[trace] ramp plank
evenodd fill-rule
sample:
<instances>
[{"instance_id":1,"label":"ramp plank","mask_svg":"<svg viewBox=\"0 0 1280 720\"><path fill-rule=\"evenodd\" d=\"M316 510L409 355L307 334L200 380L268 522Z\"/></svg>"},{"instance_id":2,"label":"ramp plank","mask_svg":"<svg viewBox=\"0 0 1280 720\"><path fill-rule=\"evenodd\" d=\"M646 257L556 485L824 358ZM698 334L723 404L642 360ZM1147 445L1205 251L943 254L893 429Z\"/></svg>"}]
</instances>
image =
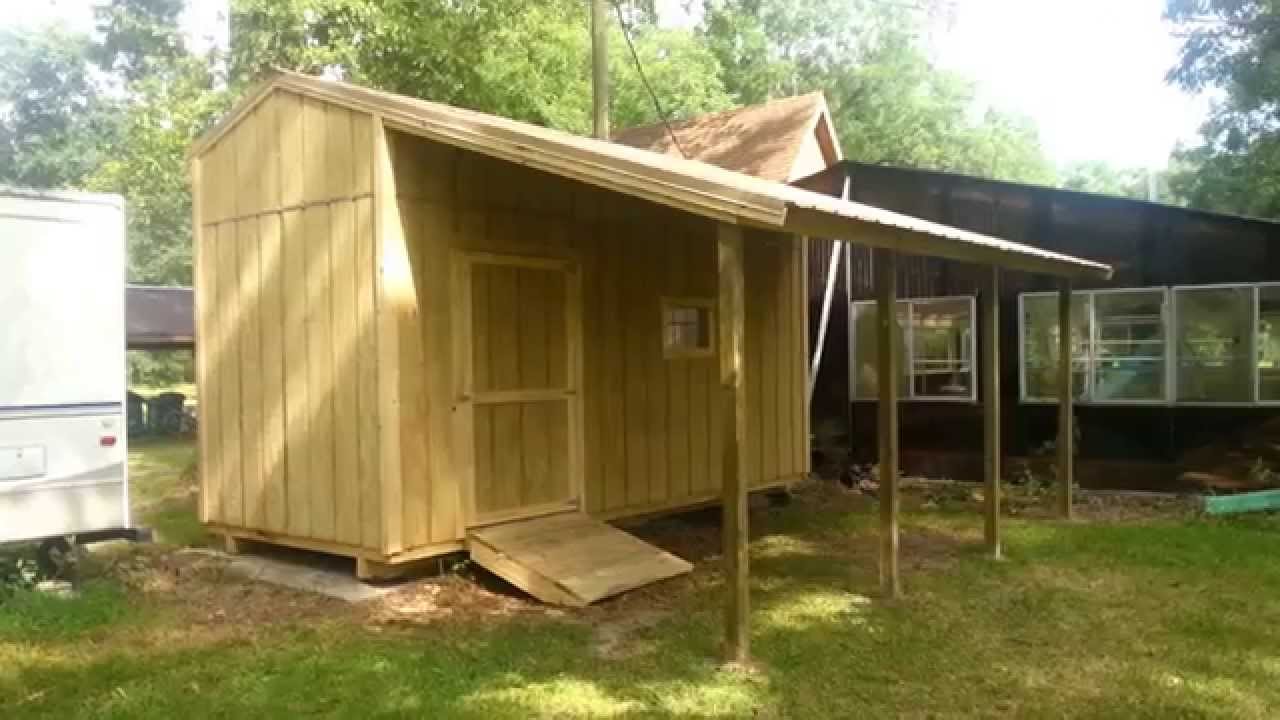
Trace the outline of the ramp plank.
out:
<instances>
[{"instance_id":1,"label":"ramp plank","mask_svg":"<svg viewBox=\"0 0 1280 720\"><path fill-rule=\"evenodd\" d=\"M537 518L514 521L472 530L468 533L468 548L474 561L542 601L553 604L581 607L614 595L689 572L693 567L687 562L616 528L575 511Z\"/></svg>"}]
</instances>

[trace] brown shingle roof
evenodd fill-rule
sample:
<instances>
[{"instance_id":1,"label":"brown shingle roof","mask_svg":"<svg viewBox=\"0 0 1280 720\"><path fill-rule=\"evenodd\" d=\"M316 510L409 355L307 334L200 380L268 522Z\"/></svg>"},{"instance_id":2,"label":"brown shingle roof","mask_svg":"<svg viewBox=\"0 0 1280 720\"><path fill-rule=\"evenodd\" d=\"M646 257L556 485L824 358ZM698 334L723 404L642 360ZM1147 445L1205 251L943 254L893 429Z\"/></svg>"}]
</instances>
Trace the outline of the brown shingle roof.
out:
<instances>
[{"instance_id":1,"label":"brown shingle roof","mask_svg":"<svg viewBox=\"0 0 1280 720\"><path fill-rule=\"evenodd\" d=\"M825 110L826 105L821 92L812 92L671 123L672 130L690 158L742 173L777 182L788 182L797 155L807 135L813 130L817 115ZM662 123L619 130L613 136L614 142L679 157L680 152Z\"/></svg>"}]
</instances>

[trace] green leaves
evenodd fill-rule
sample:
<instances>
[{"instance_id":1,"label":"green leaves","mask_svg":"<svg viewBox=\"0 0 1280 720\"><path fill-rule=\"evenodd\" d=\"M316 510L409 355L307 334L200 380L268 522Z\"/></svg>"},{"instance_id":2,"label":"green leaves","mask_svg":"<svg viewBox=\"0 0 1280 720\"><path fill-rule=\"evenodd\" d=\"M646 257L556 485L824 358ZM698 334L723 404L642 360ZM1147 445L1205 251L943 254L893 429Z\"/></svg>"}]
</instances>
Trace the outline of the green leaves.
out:
<instances>
[{"instance_id":1,"label":"green leaves","mask_svg":"<svg viewBox=\"0 0 1280 720\"><path fill-rule=\"evenodd\" d=\"M1272 218L1280 217L1280 126L1280 4L1273 0L1167 0L1166 15L1184 41L1178 64L1169 72L1169 80L1190 91L1221 90L1225 98L1215 103L1209 120L1202 129L1203 146L1174 152L1178 167L1170 179L1171 188L1190 204L1208 209Z\"/></svg>"},{"instance_id":2,"label":"green leaves","mask_svg":"<svg viewBox=\"0 0 1280 720\"><path fill-rule=\"evenodd\" d=\"M40 34L21 34L11 31L0 31L0 183L41 188L62 188L76 186L106 155L114 134L118 109L114 102L103 95L94 79L87 60L91 45L89 39L55 26Z\"/></svg>"},{"instance_id":3,"label":"green leaves","mask_svg":"<svg viewBox=\"0 0 1280 720\"><path fill-rule=\"evenodd\" d=\"M1017 181L1052 183L1055 175L1040 145L1034 124L1027 118L992 110L978 118L971 117L976 97L971 81L933 65L920 38L926 23L942 8L943 3L886 3L875 0L704 0L704 19L698 30L723 67L725 88L742 104L782 96L822 89L828 99L846 157L862 161L962 172Z\"/></svg>"}]
</instances>

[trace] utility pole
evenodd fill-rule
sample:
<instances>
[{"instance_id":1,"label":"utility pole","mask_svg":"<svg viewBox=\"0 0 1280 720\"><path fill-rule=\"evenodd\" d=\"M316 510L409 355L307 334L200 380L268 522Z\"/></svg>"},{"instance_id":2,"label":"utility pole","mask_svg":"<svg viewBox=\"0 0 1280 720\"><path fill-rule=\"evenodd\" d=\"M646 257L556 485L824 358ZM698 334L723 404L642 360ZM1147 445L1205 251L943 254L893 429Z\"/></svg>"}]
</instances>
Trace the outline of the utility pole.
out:
<instances>
[{"instance_id":1,"label":"utility pole","mask_svg":"<svg viewBox=\"0 0 1280 720\"><path fill-rule=\"evenodd\" d=\"M608 56L607 50L608 16L608 0L591 0L592 75L593 97L593 121L594 137L601 139L608 140L610 136L609 115Z\"/></svg>"}]
</instances>

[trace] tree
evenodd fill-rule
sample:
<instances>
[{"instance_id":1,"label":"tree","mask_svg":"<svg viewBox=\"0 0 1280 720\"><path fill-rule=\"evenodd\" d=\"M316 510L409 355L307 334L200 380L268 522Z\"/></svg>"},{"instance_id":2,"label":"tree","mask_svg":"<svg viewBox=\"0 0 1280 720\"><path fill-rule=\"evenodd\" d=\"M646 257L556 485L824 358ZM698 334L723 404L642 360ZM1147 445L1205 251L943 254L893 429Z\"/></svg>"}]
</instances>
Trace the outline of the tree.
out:
<instances>
[{"instance_id":1,"label":"tree","mask_svg":"<svg viewBox=\"0 0 1280 720\"><path fill-rule=\"evenodd\" d=\"M285 0L238 0L233 7L232 75L238 78L255 77L274 65L309 73L327 73L382 89L579 133L589 130L590 107L588 15L581 0L550 0L533 4L518 0L477 0L463 4L448 0ZM715 59L690 32L654 28L651 2L627 6L624 14L634 33L638 52L665 108L677 116L721 109L729 104ZM619 29L615 27L610 47L615 126L656 120L648 94L641 86Z\"/></svg>"},{"instance_id":2,"label":"tree","mask_svg":"<svg viewBox=\"0 0 1280 720\"><path fill-rule=\"evenodd\" d=\"M703 22L698 30L722 66L725 86L739 103L757 103L773 97L817 90L825 92L846 157L863 161L964 172L1004 179L1044 183L1053 181L1053 169L1045 157L1032 121L992 109L974 121L975 90L972 81L932 65L919 38L924 24L945 5L941 2L891 3L874 0L703 0Z\"/></svg>"},{"instance_id":3,"label":"tree","mask_svg":"<svg viewBox=\"0 0 1280 720\"><path fill-rule=\"evenodd\" d=\"M103 38L93 48L93 59L104 71L118 75L125 83L134 82L187 56L186 44L179 28L179 18L184 8L184 0L107 0L94 8L97 29Z\"/></svg>"},{"instance_id":4,"label":"tree","mask_svg":"<svg viewBox=\"0 0 1280 720\"><path fill-rule=\"evenodd\" d=\"M1062 172L1061 186L1065 189L1137 199L1146 199L1148 192L1148 173L1144 170L1132 168L1117 168L1103 161L1081 161L1066 166Z\"/></svg>"},{"instance_id":5,"label":"tree","mask_svg":"<svg viewBox=\"0 0 1280 720\"><path fill-rule=\"evenodd\" d=\"M163 71L144 76L129 85L131 100L120 120L118 145L125 150L104 160L84 181L86 189L124 194L127 203L128 275L131 282L167 285L189 285L192 281L191 250L191 197L185 152L192 142L229 105L227 93L215 91L208 61L195 56L173 60Z\"/></svg>"},{"instance_id":6,"label":"tree","mask_svg":"<svg viewBox=\"0 0 1280 720\"><path fill-rule=\"evenodd\" d=\"M1224 91L1224 99L1214 103L1209 119L1201 129L1202 145L1178 149L1174 156L1179 167L1169 179L1173 191L1194 206L1221 211L1275 218L1280 217L1280 5L1273 0L1167 0L1166 15L1183 41L1178 63L1169 73L1169 79L1192 93L1214 88Z\"/></svg>"},{"instance_id":7,"label":"tree","mask_svg":"<svg viewBox=\"0 0 1280 720\"><path fill-rule=\"evenodd\" d=\"M113 143L118 107L104 96L92 75L88 61L91 45L88 38L54 26L41 33L26 34L0 30L0 182L35 188L65 188L78 186L108 152Z\"/></svg>"}]
</instances>

